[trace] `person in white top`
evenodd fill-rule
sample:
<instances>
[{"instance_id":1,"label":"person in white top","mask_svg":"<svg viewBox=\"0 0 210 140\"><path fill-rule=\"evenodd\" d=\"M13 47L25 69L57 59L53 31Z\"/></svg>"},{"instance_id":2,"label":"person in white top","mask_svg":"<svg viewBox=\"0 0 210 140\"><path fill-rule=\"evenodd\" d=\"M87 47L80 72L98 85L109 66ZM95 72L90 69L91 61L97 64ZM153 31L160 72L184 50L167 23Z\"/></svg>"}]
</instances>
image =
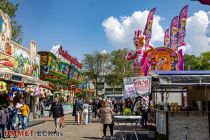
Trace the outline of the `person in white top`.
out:
<instances>
[{"instance_id":1,"label":"person in white top","mask_svg":"<svg viewBox=\"0 0 210 140\"><path fill-rule=\"evenodd\" d=\"M83 120L85 125L88 124L88 110L89 104L88 106L87 101L85 101L85 103L83 105Z\"/></svg>"},{"instance_id":2,"label":"person in white top","mask_svg":"<svg viewBox=\"0 0 210 140\"><path fill-rule=\"evenodd\" d=\"M20 101L16 104L15 109L16 107L17 111L18 122L19 120L18 124L21 129L22 116L20 110L21 107L23 106L21 102L24 100L20 99Z\"/></svg>"}]
</instances>

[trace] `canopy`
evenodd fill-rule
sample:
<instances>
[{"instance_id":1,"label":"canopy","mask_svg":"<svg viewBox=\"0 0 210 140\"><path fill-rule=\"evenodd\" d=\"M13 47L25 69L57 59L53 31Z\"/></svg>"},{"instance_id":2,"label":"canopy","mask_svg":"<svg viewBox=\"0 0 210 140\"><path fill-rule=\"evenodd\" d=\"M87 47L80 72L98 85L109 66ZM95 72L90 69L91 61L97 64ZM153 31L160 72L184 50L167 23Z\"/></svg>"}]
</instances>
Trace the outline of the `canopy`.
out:
<instances>
[{"instance_id":1,"label":"canopy","mask_svg":"<svg viewBox=\"0 0 210 140\"><path fill-rule=\"evenodd\" d=\"M166 86L169 85L180 86L197 85L210 85L210 71L153 71L152 70L151 75L153 78L153 86L156 85Z\"/></svg>"}]
</instances>

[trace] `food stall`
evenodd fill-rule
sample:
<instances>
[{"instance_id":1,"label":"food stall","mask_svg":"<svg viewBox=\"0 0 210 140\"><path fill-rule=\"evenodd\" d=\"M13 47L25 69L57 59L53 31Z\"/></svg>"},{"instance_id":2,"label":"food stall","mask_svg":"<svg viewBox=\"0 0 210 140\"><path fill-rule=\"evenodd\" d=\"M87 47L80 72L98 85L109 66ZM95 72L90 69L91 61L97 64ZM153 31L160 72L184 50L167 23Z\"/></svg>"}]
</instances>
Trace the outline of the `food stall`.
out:
<instances>
[{"instance_id":1,"label":"food stall","mask_svg":"<svg viewBox=\"0 0 210 140\"><path fill-rule=\"evenodd\" d=\"M167 135L170 140L190 139L194 139L199 140L209 139L209 131L210 115L209 111L210 99L210 95L208 95L210 90L210 71L178 71L180 72L172 71L151 71L152 79L152 92L156 107L157 108L156 113L156 129L159 134L163 134ZM169 97L175 93L181 94L180 102L182 103L178 107L178 103L174 103L172 99L169 103ZM162 101L158 103L158 94L161 95ZM177 97L173 99L177 101Z\"/></svg>"}]
</instances>

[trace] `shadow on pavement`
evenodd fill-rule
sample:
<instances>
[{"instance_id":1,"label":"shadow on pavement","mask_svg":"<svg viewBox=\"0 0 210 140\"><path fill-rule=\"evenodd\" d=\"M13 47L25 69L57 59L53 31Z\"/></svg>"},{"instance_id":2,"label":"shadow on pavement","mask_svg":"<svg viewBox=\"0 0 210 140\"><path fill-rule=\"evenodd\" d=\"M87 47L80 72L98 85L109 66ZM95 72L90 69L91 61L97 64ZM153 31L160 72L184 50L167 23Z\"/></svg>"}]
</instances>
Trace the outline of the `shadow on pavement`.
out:
<instances>
[{"instance_id":1,"label":"shadow on pavement","mask_svg":"<svg viewBox=\"0 0 210 140\"><path fill-rule=\"evenodd\" d=\"M100 137L82 137L85 139L97 139L98 140L102 138Z\"/></svg>"}]
</instances>

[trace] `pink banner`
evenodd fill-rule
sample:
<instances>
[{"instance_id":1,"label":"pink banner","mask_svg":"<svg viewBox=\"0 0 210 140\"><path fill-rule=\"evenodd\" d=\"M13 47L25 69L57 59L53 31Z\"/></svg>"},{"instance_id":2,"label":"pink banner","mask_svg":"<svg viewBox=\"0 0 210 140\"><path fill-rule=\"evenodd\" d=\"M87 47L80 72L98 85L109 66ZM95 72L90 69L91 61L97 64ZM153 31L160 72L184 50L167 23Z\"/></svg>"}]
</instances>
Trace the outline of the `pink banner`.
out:
<instances>
[{"instance_id":1,"label":"pink banner","mask_svg":"<svg viewBox=\"0 0 210 140\"><path fill-rule=\"evenodd\" d=\"M170 49L170 30L168 28L165 32L164 39L164 45L165 47L169 47Z\"/></svg>"},{"instance_id":2,"label":"pink banner","mask_svg":"<svg viewBox=\"0 0 210 140\"><path fill-rule=\"evenodd\" d=\"M143 35L145 35L145 48L149 47L149 42L151 38L152 32L152 27L155 11L156 13L156 8L153 8L150 12L148 16L146 25L144 31Z\"/></svg>"},{"instance_id":3,"label":"pink banner","mask_svg":"<svg viewBox=\"0 0 210 140\"><path fill-rule=\"evenodd\" d=\"M178 47L183 46L187 45L186 44L184 40L184 39L186 32L186 28L185 30L187 22L188 9L188 5L184 7L183 7L180 13L179 18L178 29L179 27L178 38Z\"/></svg>"},{"instance_id":4,"label":"pink banner","mask_svg":"<svg viewBox=\"0 0 210 140\"><path fill-rule=\"evenodd\" d=\"M179 17L177 16L175 17L174 17L171 23L170 34L170 46L172 50L176 51L178 47L177 43L178 39L178 21Z\"/></svg>"}]
</instances>

